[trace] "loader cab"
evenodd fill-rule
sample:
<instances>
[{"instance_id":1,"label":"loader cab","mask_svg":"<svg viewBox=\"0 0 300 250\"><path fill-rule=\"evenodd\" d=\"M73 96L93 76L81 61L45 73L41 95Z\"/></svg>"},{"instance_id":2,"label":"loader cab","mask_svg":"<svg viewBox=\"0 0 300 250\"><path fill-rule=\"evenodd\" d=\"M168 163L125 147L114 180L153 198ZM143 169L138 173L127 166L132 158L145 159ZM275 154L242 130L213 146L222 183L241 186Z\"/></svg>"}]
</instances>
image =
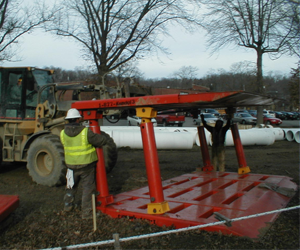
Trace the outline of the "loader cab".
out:
<instances>
[{"instance_id":1,"label":"loader cab","mask_svg":"<svg viewBox=\"0 0 300 250\"><path fill-rule=\"evenodd\" d=\"M0 94L1 98L0 103L0 118L10 119L31 120L35 120L35 110L37 106L37 98L39 89L43 86L49 83L53 83L52 76L52 71L33 68L32 67L16 68L8 68L0 67ZM47 96L42 94L40 102L47 100Z\"/></svg>"}]
</instances>

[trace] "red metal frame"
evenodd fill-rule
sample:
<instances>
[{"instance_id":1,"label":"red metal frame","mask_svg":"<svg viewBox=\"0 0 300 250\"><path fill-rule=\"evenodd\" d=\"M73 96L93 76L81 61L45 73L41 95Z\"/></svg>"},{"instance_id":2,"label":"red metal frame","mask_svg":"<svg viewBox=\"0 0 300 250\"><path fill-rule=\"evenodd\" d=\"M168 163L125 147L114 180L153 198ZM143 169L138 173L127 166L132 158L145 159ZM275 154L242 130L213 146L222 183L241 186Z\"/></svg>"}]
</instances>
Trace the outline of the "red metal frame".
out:
<instances>
[{"instance_id":1,"label":"red metal frame","mask_svg":"<svg viewBox=\"0 0 300 250\"><path fill-rule=\"evenodd\" d=\"M245 216L284 208L290 200L290 198L270 190L258 187L260 183L275 183L279 186L296 190L297 186L289 177L257 174L248 174L240 175L236 173L222 173L210 171L208 172L197 172L176 177L162 182L164 193L166 200L169 204L170 210L164 214L160 215L155 215L147 213L147 205L149 202L149 188L146 187L118 194L114 196L114 203L108 206L99 208L102 212L107 214L114 218L146 219L159 226L173 226L176 228L182 228L210 223L219 221L214 217L214 212L221 214L229 219L232 219ZM255 239L262 237L279 215L278 213L231 223L233 227L228 227L224 225L211 226L203 229L209 231L222 232L223 234L249 237Z\"/></svg>"},{"instance_id":2,"label":"red metal frame","mask_svg":"<svg viewBox=\"0 0 300 250\"><path fill-rule=\"evenodd\" d=\"M97 150L99 161L97 165L97 189L99 193L97 197L98 204L97 209L116 218L125 217L147 219L158 225L174 226L178 228L208 223L214 221L213 213L218 212L230 219L255 213L284 207L290 199L271 190L263 190L257 186L265 181L284 187L296 190L297 186L289 178L280 176L270 176L247 174L250 170L246 162L237 126L233 124L231 128L239 164L238 173L222 173L212 171L208 150L203 128L198 128L204 167L205 172L198 172L193 174L180 176L168 181L161 182L161 177L154 132L151 118L156 116L157 111L174 108L193 109L204 107L233 107L247 105L253 106L270 104L270 99L252 94L238 91L232 92L206 93L187 95L147 96L105 100L81 101L72 104L72 108L77 108L83 115L85 120L90 120L91 128L95 133L101 133L97 120L102 118L103 111L111 109L136 108L138 114L142 119L141 130L148 181L149 187L113 196L109 194L102 149ZM262 234L258 232L267 225L266 223L274 221L278 215L269 215L262 218L249 220L249 222L236 223L231 230L224 225L211 227L206 230L219 231L225 233L255 238Z\"/></svg>"},{"instance_id":3,"label":"red metal frame","mask_svg":"<svg viewBox=\"0 0 300 250\"><path fill-rule=\"evenodd\" d=\"M14 210L18 208L19 204L19 197L15 195L0 195L0 222L6 219Z\"/></svg>"}]
</instances>

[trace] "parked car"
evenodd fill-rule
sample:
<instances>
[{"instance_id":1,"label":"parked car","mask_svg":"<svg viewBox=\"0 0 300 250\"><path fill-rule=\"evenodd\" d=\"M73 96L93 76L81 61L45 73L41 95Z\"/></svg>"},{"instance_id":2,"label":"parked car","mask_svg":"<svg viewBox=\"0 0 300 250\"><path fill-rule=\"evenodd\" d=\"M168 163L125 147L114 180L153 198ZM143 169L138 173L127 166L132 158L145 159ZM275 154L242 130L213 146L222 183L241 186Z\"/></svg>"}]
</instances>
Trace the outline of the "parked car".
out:
<instances>
[{"instance_id":1,"label":"parked car","mask_svg":"<svg viewBox=\"0 0 300 250\"><path fill-rule=\"evenodd\" d=\"M263 110L263 115L269 115L275 118L275 112L270 110Z\"/></svg>"},{"instance_id":2,"label":"parked car","mask_svg":"<svg viewBox=\"0 0 300 250\"><path fill-rule=\"evenodd\" d=\"M286 120L293 120L297 119L295 114L294 114L291 112L282 111L282 113L286 116Z\"/></svg>"},{"instance_id":3,"label":"parked car","mask_svg":"<svg viewBox=\"0 0 300 250\"><path fill-rule=\"evenodd\" d=\"M141 124L142 120L140 117L134 116L127 116L127 122L128 126L139 126ZM151 121L153 124L153 126L157 126L157 122L156 119L152 118Z\"/></svg>"},{"instance_id":4,"label":"parked car","mask_svg":"<svg viewBox=\"0 0 300 250\"><path fill-rule=\"evenodd\" d=\"M270 116L274 117L275 119L276 116L275 111L269 110L268 111Z\"/></svg>"},{"instance_id":5,"label":"parked car","mask_svg":"<svg viewBox=\"0 0 300 250\"><path fill-rule=\"evenodd\" d=\"M172 125L177 125L178 127L182 127L184 122L185 122L185 113L181 112L175 112L175 113L171 110L163 112L158 112L157 116L156 117L157 124L160 124L165 127L165 126ZM169 113L164 113L166 112L171 112Z\"/></svg>"},{"instance_id":6,"label":"parked car","mask_svg":"<svg viewBox=\"0 0 300 250\"><path fill-rule=\"evenodd\" d=\"M288 115L286 111L281 111L281 112L284 116L283 120L284 118L284 120L288 120Z\"/></svg>"},{"instance_id":7,"label":"parked car","mask_svg":"<svg viewBox=\"0 0 300 250\"><path fill-rule=\"evenodd\" d=\"M295 119L299 120L300 118L300 113L295 111L291 112L295 115Z\"/></svg>"},{"instance_id":8,"label":"parked car","mask_svg":"<svg viewBox=\"0 0 300 250\"><path fill-rule=\"evenodd\" d=\"M283 120L287 117L281 112L277 111L275 113L275 117L280 119Z\"/></svg>"},{"instance_id":9,"label":"parked car","mask_svg":"<svg viewBox=\"0 0 300 250\"><path fill-rule=\"evenodd\" d=\"M257 110L248 110L248 113L253 116L256 117L257 117Z\"/></svg>"},{"instance_id":10,"label":"parked car","mask_svg":"<svg viewBox=\"0 0 300 250\"><path fill-rule=\"evenodd\" d=\"M232 122L237 123L243 124L256 125L257 120L258 119L254 117L248 113L234 113L234 117L232 118Z\"/></svg>"},{"instance_id":11,"label":"parked car","mask_svg":"<svg viewBox=\"0 0 300 250\"><path fill-rule=\"evenodd\" d=\"M278 118L275 118L270 115L265 115L264 114L263 119L264 124L269 125L275 125L280 126L278 125L282 124L282 120Z\"/></svg>"},{"instance_id":12,"label":"parked car","mask_svg":"<svg viewBox=\"0 0 300 250\"><path fill-rule=\"evenodd\" d=\"M249 113L249 111L245 109L238 109L237 108L236 113Z\"/></svg>"},{"instance_id":13,"label":"parked car","mask_svg":"<svg viewBox=\"0 0 300 250\"><path fill-rule=\"evenodd\" d=\"M201 109L201 113L208 113L212 114L216 117L220 117L220 114L217 110L213 109Z\"/></svg>"},{"instance_id":14,"label":"parked car","mask_svg":"<svg viewBox=\"0 0 300 250\"><path fill-rule=\"evenodd\" d=\"M206 122L207 123L213 124L220 118L215 117L213 114L207 113L203 113L204 117L204 119ZM198 115L198 119L194 119L193 121L195 125L200 125L202 123L200 115Z\"/></svg>"}]
</instances>

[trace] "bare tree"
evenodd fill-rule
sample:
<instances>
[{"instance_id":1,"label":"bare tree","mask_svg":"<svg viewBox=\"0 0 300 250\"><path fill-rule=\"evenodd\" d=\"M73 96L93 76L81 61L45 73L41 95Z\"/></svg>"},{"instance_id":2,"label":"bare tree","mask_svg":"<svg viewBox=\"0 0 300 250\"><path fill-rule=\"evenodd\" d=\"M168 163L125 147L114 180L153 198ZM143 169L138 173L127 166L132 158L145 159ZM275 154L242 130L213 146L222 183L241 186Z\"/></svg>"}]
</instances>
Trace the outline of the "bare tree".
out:
<instances>
[{"instance_id":1,"label":"bare tree","mask_svg":"<svg viewBox=\"0 0 300 250\"><path fill-rule=\"evenodd\" d=\"M161 42L158 38L158 34L167 34L166 23L173 22L192 21L187 10L186 1L178 0L74 0L66 0L61 3L65 6L57 16L56 22L49 29L56 32L57 35L73 38L83 45L86 54L94 63L100 76L115 69L134 58L139 59L148 55L151 51L162 48L160 44Z\"/></svg>"},{"instance_id":2,"label":"bare tree","mask_svg":"<svg viewBox=\"0 0 300 250\"><path fill-rule=\"evenodd\" d=\"M0 3L0 61L11 61L16 55L16 48L12 45L16 44L21 36L31 31L35 28L46 22L50 21L53 17L53 12L51 11L48 12L48 8L42 3L36 3L32 6L26 6L19 1L15 0L1 0Z\"/></svg>"},{"instance_id":3,"label":"bare tree","mask_svg":"<svg viewBox=\"0 0 300 250\"><path fill-rule=\"evenodd\" d=\"M181 68L173 73L174 77L180 80L181 89L182 88L191 88L193 83L197 76L197 71L200 70L196 67L190 66L182 66Z\"/></svg>"},{"instance_id":4,"label":"bare tree","mask_svg":"<svg viewBox=\"0 0 300 250\"><path fill-rule=\"evenodd\" d=\"M264 94L263 73L263 54L268 53L274 58L278 58L282 55L299 55L299 5L296 1L278 0L198 0L206 5L207 11L203 16L203 23L208 33L209 37L208 43L214 53L215 52L226 45L236 45L256 50L257 58L257 77L256 92ZM262 120L262 107L258 114L258 125Z\"/></svg>"},{"instance_id":5,"label":"bare tree","mask_svg":"<svg viewBox=\"0 0 300 250\"><path fill-rule=\"evenodd\" d=\"M255 63L250 61L245 60L240 62L234 63L230 66L230 71L236 74L248 74L250 75L255 74L256 70L256 68Z\"/></svg>"},{"instance_id":6,"label":"bare tree","mask_svg":"<svg viewBox=\"0 0 300 250\"><path fill-rule=\"evenodd\" d=\"M48 69L54 70L54 72L53 77L55 82L61 82L80 81L84 81L92 79L95 73L88 70L83 69L79 67L77 67L73 70L67 70L57 67L52 66L43 68Z\"/></svg>"},{"instance_id":7,"label":"bare tree","mask_svg":"<svg viewBox=\"0 0 300 250\"><path fill-rule=\"evenodd\" d=\"M300 75L300 65L298 62L298 66L297 68L293 68L291 74L290 82L289 86L291 102L291 105L293 109L299 111L300 106L299 93Z\"/></svg>"},{"instance_id":8,"label":"bare tree","mask_svg":"<svg viewBox=\"0 0 300 250\"><path fill-rule=\"evenodd\" d=\"M181 68L173 73L174 76L181 79L195 79L197 76L197 71L200 70L196 67L190 66L182 66Z\"/></svg>"},{"instance_id":9,"label":"bare tree","mask_svg":"<svg viewBox=\"0 0 300 250\"><path fill-rule=\"evenodd\" d=\"M129 78L140 79L144 77L143 75L145 75L139 70L138 66L138 62L134 59L122 64L112 72L117 76L120 82L126 78Z\"/></svg>"}]
</instances>

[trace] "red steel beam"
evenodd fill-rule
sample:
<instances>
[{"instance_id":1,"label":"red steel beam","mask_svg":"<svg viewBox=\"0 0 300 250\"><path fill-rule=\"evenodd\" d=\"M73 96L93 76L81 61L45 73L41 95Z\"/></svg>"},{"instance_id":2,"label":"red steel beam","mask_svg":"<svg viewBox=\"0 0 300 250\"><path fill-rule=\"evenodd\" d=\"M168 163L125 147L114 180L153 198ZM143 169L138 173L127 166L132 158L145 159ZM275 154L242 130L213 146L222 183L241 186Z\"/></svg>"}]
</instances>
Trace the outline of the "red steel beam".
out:
<instances>
[{"instance_id":1,"label":"red steel beam","mask_svg":"<svg viewBox=\"0 0 300 250\"><path fill-rule=\"evenodd\" d=\"M89 110L92 109L121 109L139 107L154 107L157 111L175 108L183 108L187 109L201 107L232 107L253 106L270 105L274 103L272 98L267 97L242 91L229 91L227 92L209 92L194 94L183 95L177 94L148 96L136 97L122 98L87 101L79 101L72 104L73 108Z\"/></svg>"},{"instance_id":2,"label":"red steel beam","mask_svg":"<svg viewBox=\"0 0 300 250\"><path fill-rule=\"evenodd\" d=\"M193 105L191 104L207 103L211 102L240 93L242 91L233 91L231 92L214 92L194 94L184 95L177 94L165 95L147 96L137 97L121 98L100 100L86 101L79 101L72 104L72 108L76 108L81 110L100 109L128 108L133 107L160 106L165 106L178 104L182 105L187 104Z\"/></svg>"}]
</instances>

